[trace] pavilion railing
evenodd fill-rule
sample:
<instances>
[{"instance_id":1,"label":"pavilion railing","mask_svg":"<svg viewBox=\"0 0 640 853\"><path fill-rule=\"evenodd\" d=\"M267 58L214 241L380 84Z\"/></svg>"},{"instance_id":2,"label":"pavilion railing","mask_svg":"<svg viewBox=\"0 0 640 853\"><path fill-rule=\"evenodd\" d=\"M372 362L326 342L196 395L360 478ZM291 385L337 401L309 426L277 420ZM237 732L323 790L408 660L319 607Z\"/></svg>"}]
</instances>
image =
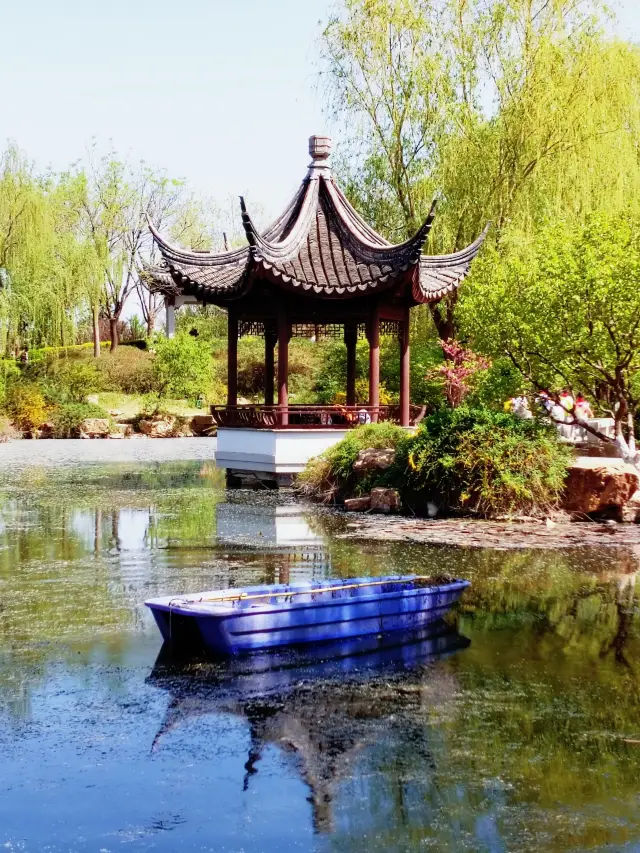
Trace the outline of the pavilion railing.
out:
<instances>
[{"instance_id":1,"label":"pavilion railing","mask_svg":"<svg viewBox=\"0 0 640 853\"><path fill-rule=\"evenodd\" d=\"M332 405L323 406L303 405L289 405L283 409L279 405L256 404L240 404L232 406L211 406L211 414L215 425L222 427L265 429L275 428L310 429L346 429L373 422L385 422L400 423L400 405L360 406ZM424 416L426 407L410 406L410 425L417 425ZM282 424L284 413L288 422Z\"/></svg>"}]
</instances>

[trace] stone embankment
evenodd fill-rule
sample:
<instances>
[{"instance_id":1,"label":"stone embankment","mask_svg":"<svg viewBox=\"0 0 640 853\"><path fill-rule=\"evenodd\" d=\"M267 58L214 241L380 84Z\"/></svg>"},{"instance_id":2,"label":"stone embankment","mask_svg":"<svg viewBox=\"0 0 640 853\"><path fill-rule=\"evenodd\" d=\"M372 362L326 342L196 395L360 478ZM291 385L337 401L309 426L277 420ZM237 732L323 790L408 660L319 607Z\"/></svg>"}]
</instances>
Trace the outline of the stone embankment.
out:
<instances>
[{"instance_id":1,"label":"stone embankment","mask_svg":"<svg viewBox=\"0 0 640 853\"><path fill-rule=\"evenodd\" d=\"M638 469L616 458L604 458L578 457L569 469L568 474L563 509L575 517L582 515L587 517L612 518L619 521L630 521L635 522L640 502L640 492L638 492L640 481Z\"/></svg>"},{"instance_id":2,"label":"stone embankment","mask_svg":"<svg viewBox=\"0 0 640 853\"><path fill-rule=\"evenodd\" d=\"M617 458L578 457L569 468L562 508L568 520L608 520L630 522L640 522L640 476L637 469ZM373 488L370 495L347 499L343 505L348 512L376 512L385 514L401 511L400 497L396 489L382 488ZM394 450L369 448L360 452L353 466L354 473L361 479L373 473L381 473L394 463Z\"/></svg>"}]
</instances>

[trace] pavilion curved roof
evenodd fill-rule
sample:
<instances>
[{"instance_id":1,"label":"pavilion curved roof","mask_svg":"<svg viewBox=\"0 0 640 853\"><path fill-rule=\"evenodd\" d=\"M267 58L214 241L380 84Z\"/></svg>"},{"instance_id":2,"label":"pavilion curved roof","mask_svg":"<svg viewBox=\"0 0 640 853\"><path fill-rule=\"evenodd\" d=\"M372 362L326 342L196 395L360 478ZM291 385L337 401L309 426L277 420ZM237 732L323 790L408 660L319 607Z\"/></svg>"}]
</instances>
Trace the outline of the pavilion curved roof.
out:
<instances>
[{"instance_id":1,"label":"pavilion curved roof","mask_svg":"<svg viewBox=\"0 0 640 853\"><path fill-rule=\"evenodd\" d=\"M282 215L263 234L258 230L241 198L242 220L248 243L246 247L220 253L189 250L173 245L162 236L150 221L149 226L163 259L162 265L146 269L155 289L168 295L168 279L172 280L178 292L206 301L224 304L242 297L256 279L266 279L287 290L321 298L349 298L385 290L405 281L411 284L411 295L415 302L434 302L457 287L466 275L486 236L486 231L470 246L459 252L443 256L423 256L422 251L435 217L435 201L423 224L412 238L394 246L373 230L350 204L333 178L329 166L330 141L324 137L310 137L310 152L313 159L302 185Z\"/></svg>"}]
</instances>

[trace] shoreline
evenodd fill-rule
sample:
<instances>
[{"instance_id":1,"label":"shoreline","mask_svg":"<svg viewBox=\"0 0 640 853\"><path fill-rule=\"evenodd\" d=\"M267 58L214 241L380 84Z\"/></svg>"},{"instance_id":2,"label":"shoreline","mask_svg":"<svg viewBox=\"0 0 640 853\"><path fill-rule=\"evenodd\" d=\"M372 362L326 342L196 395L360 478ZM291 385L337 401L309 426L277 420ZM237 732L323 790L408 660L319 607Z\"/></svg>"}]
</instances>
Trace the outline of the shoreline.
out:
<instances>
[{"instance_id":1,"label":"shoreline","mask_svg":"<svg viewBox=\"0 0 640 853\"><path fill-rule=\"evenodd\" d=\"M97 463L129 463L184 461L215 461L216 437L155 438L139 437L117 441L106 439L47 439L10 441L0 445L0 471L33 466L56 467L67 465Z\"/></svg>"},{"instance_id":2,"label":"shoreline","mask_svg":"<svg viewBox=\"0 0 640 853\"><path fill-rule=\"evenodd\" d=\"M333 510L347 522L338 538L354 541L410 544L503 550L556 550L566 548L621 547L640 551L640 524L556 521L548 525L545 520L499 521L462 518L432 519L397 515L351 514ZM135 464L189 461L214 462L217 442L216 437L153 438L139 437L116 441L105 439L84 440L80 439L22 440L0 444L0 474L32 468L60 468L66 466L98 464Z\"/></svg>"},{"instance_id":3,"label":"shoreline","mask_svg":"<svg viewBox=\"0 0 640 853\"><path fill-rule=\"evenodd\" d=\"M400 516L360 516L354 519L350 513L346 532L338 534L338 538L360 541L450 546L465 548L485 548L497 550L509 550L581 548L606 547L638 548L640 557L640 525L636 524L560 521L548 526L544 520L504 521L453 518L432 520L423 518Z\"/></svg>"}]
</instances>

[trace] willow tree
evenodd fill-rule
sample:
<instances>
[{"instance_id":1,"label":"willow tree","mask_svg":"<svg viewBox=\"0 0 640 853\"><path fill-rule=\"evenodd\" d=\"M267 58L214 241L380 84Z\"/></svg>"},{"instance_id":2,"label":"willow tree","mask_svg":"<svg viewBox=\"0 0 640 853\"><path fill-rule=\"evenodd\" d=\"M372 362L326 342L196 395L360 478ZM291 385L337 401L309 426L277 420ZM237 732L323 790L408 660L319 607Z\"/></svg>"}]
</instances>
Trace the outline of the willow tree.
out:
<instances>
[{"instance_id":1,"label":"willow tree","mask_svg":"<svg viewBox=\"0 0 640 853\"><path fill-rule=\"evenodd\" d=\"M583 218L604 200L618 208L630 194L639 195L638 144L640 125L640 60L637 48L606 37L607 12L597 0L399 0L346 0L326 28L322 43L331 111L352 133L343 153L341 165L351 198L382 233L395 240L408 236L425 216L434 193L440 193L440 211L431 243L437 253L459 249L475 238L487 220L495 222L494 237L498 242L506 229L520 229L527 233L550 216L576 215ZM454 335L456 294L431 310L440 338Z\"/></svg>"},{"instance_id":2,"label":"willow tree","mask_svg":"<svg viewBox=\"0 0 640 853\"><path fill-rule=\"evenodd\" d=\"M153 243L147 225L149 218L171 232L201 235L202 229L198 216L198 204L186 191L182 181L169 178L162 170L152 168L143 163L132 165L120 159L113 153L100 157L94 148L89 154L86 168L83 202L86 233L92 241L102 267L101 311L110 323L111 350L118 346L118 327L124 308L134 292L138 293L148 332L152 331L160 306L158 298L147 290L143 272L145 264L153 259Z\"/></svg>"},{"instance_id":3,"label":"willow tree","mask_svg":"<svg viewBox=\"0 0 640 853\"><path fill-rule=\"evenodd\" d=\"M24 346L69 344L74 338L80 302L83 261L77 229L78 217L63 182L50 175L43 177L38 176L23 155L13 147L7 150L0 160L0 262L2 289L0 307L3 317L3 347L15 350Z\"/></svg>"},{"instance_id":4,"label":"willow tree","mask_svg":"<svg viewBox=\"0 0 640 853\"><path fill-rule=\"evenodd\" d=\"M539 390L556 391L564 386L597 400L602 411L615 419L615 442L626 460L640 467L640 455L636 448L634 417L640 401L640 218L639 214L592 214L585 224L561 222L543 229L533 238L521 241L501 256L494 248L478 261L471 286L463 294L460 314L464 330L478 349L497 356L508 356L527 382ZM606 442L611 440L574 414L574 421Z\"/></svg>"}]
</instances>

